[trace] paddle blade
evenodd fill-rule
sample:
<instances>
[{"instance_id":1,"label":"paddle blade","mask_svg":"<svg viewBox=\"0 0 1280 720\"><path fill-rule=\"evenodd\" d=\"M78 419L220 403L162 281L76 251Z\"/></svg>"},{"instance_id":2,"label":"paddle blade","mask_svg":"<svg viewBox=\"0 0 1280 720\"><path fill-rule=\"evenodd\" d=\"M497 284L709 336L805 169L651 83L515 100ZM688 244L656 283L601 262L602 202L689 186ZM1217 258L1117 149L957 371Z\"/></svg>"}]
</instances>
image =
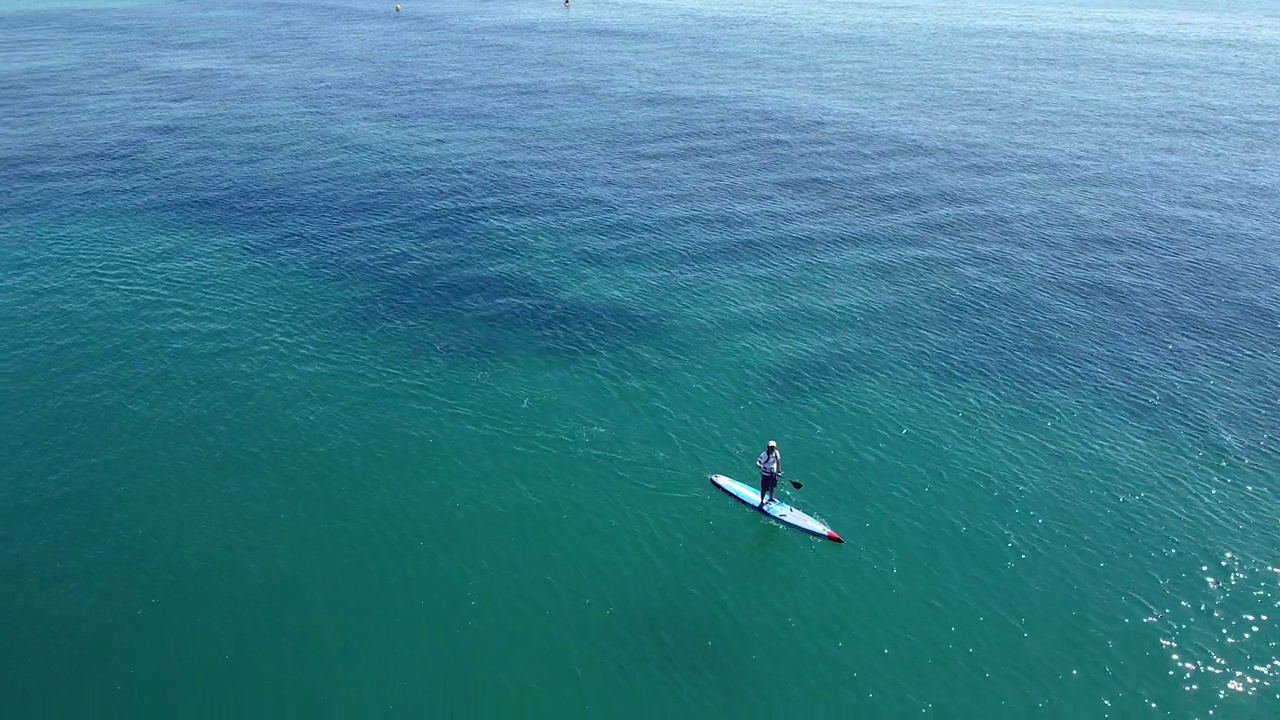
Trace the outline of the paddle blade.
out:
<instances>
[{"instance_id":1,"label":"paddle blade","mask_svg":"<svg viewBox=\"0 0 1280 720\"><path fill-rule=\"evenodd\" d=\"M794 488L798 490L799 489L803 487L802 483L795 481L789 481Z\"/></svg>"}]
</instances>

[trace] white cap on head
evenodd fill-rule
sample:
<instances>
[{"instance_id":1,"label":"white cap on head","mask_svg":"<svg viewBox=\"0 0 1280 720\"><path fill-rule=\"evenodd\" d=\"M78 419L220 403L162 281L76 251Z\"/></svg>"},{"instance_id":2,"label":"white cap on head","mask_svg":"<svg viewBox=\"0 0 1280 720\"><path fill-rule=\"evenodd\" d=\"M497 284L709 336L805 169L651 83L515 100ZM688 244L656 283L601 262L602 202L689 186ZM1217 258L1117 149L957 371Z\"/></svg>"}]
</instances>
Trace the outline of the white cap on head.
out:
<instances>
[{"instance_id":1,"label":"white cap on head","mask_svg":"<svg viewBox=\"0 0 1280 720\"><path fill-rule=\"evenodd\" d=\"M777 445L776 441L772 440L769 440L767 444L768 447L776 447Z\"/></svg>"}]
</instances>

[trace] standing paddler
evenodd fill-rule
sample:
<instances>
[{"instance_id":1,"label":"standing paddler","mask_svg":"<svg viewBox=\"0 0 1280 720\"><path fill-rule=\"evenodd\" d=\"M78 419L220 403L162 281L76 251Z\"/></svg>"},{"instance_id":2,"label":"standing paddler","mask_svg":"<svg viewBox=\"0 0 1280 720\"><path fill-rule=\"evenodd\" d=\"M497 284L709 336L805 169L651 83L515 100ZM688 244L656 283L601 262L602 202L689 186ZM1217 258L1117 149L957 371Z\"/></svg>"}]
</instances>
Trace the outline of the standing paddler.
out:
<instances>
[{"instance_id":1,"label":"standing paddler","mask_svg":"<svg viewBox=\"0 0 1280 720\"><path fill-rule=\"evenodd\" d=\"M774 500L774 494L776 489L778 476L781 472L780 458L776 441L769 440L765 450L756 461L757 466L761 469L761 487L759 508L763 508L766 503ZM769 497L766 502L766 493Z\"/></svg>"}]
</instances>

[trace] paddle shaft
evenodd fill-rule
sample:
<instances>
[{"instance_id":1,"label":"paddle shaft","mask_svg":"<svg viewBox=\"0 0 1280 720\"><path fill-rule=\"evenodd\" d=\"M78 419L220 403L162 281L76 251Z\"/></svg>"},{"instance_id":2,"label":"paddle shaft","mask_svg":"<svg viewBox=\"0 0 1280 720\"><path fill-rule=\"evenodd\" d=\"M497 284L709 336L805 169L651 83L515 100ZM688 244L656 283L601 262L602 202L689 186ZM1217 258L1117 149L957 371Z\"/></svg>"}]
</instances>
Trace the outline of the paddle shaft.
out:
<instances>
[{"instance_id":1,"label":"paddle shaft","mask_svg":"<svg viewBox=\"0 0 1280 720\"><path fill-rule=\"evenodd\" d=\"M798 490L803 488L802 483L792 480L788 480L793 487L793 488ZM784 473L780 472L774 473L779 477L783 476Z\"/></svg>"}]
</instances>

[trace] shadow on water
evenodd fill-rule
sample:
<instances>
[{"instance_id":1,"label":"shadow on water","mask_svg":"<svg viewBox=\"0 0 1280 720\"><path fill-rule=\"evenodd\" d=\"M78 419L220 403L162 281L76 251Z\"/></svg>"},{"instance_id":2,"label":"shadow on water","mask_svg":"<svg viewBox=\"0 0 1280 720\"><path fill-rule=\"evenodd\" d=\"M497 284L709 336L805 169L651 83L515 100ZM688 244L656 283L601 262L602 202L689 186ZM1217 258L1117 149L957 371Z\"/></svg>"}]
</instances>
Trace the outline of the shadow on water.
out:
<instances>
[{"instance_id":1,"label":"shadow on water","mask_svg":"<svg viewBox=\"0 0 1280 720\"><path fill-rule=\"evenodd\" d=\"M352 329L387 328L409 332L424 356L444 354L454 358L488 360L512 353L540 352L556 356L576 357L645 342L663 327L663 317L655 310L625 302L566 291L547 268L513 248L509 238L496 237L485 226L482 209L451 206L449 199L399 204L374 192L336 189L325 192L280 191L271 207L261 207L252 223L226 215L226 207L244 207L238 202L187 207L190 213L247 235L245 250L269 262L296 266L342 288L341 293L353 298L346 314ZM433 202L447 206L444 210L433 209ZM275 228L264 234L263 225Z\"/></svg>"},{"instance_id":2,"label":"shadow on water","mask_svg":"<svg viewBox=\"0 0 1280 720\"><path fill-rule=\"evenodd\" d=\"M801 544L810 542L808 536L793 529L786 528L756 512L753 521L755 526L749 535L750 542L744 545L753 571L763 572L785 566L790 562L790 556Z\"/></svg>"},{"instance_id":3,"label":"shadow on water","mask_svg":"<svg viewBox=\"0 0 1280 720\"><path fill-rule=\"evenodd\" d=\"M379 274L369 280L372 291L355 309L357 314L394 327L425 333L421 342L466 357L488 357L531 349L559 356L572 356L600 352L635 343L657 332L662 322L655 312L637 309L622 303L561 295L546 284L513 271L436 266L390 276Z\"/></svg>"}]
</instances>

